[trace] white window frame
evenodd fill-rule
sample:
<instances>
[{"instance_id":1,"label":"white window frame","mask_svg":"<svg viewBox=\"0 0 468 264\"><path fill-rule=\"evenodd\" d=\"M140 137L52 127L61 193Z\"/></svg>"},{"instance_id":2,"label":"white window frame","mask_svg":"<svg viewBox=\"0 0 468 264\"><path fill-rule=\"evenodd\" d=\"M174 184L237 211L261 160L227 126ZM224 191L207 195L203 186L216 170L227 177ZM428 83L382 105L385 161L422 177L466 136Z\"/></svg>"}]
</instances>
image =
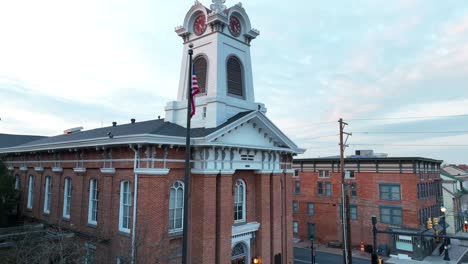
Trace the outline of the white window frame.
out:
<instances>
[{"instance_id":1,"label":"white window frame","mask_svg":"<svg viewBox=\"0 0 468 264\"><path fill-rule=\"evenodd\" d=\"M63 215L62 213L63 218L68 219L70 219L71 203L71 199L72 185L71 178L67 177L64 182L64 186L63 203Z\"/></svg>"},{"instance_id":2,"label":"white window frame","mask_svg":"<svg viewBox=\"0 0 468 264\"><path fill-rule=\"evenodd\" d=\"M131 195L130 181L122 181L120 185L120 196L119 217L119 231L122 232L126 233L130 233L131 229L130 228L131 212L130 214L132 196ZM124 218L128 218L127 225L128 226L124 226ZM125 211L127 211L129 215L124 215ZM126 185L127 185L127 189L125 190Z\"/></svg>"},{"instance_id":3,"label":"white window frame","mask_svg":"<svg viewBox=\"0 0 468 264\"><path fill-rule=\"evenodd\" d=\"M330 176L330 172L327 170L319 170L319 178L329 178Z\"/></svg>"},{"instance_id":4,"label":"white window frame","mask_svg":"<svg viewBox=\"0 0 468 264\"><path fill-rule=\"evenodd\" d=\"M32 209L33 208L33 204L34 188L34 177L33 175L29 175L28 190L28 194L27 207L28 209Z\"/></svg>"},{"instance_id":5,"label":"white window frame","mask_svg":"<svg viewBox=\"0 0 468 264\"><path fill-rule=\"evenodd\" d=\"M184 211L184 190L185 186L183 182L181 181L177 181L172 184L172 185L170 189L169 206L169 222L173 221L173 228L169 227L169 233L173 233L183 231ZM177 214L178 210L181 215L181 225L180 227L176 226L177 220ZM178 206L177 200L180 198L178 194L179 190L181 190L182 206ZM171 204L171 199L173 202L172 206ZM173 197L171 196L176 195Z\"/></svg>"},{"instance_id":6,"label":"white window frame","mask_svg":"<svg viewBox=\"0 0 468 264\"><path fill-rule=\"evenodd\" d=\"M44 200L44 204L43 213L48 214L50 213L50 208L51 190L51 176L46 176L45 181L45 185Z\"/></svg>"},{"instance_id":7,"label":"white window frame","mask_svg":"<svg viewBox=\"0 0 468 264\"><path fill-rule=\"evenodd\" d=\"M98 209L98 203L99 199L98 194L98 184L97 179L91 179L89 182L89 193L88 214L88 224L95 225L97 225Z\"/></svg>"},{"instance_id":8,"label":"white window frame","mask_svg":"<svg viewBox=\"0 0 468 264\"><path fill-rule=\"evenodd\" d=\"M235 184L234 187L234 222L237 223L245 222L246 220L246 186L245 182L241 179L237 179ZM236 219L236 212L238 205L242 206L242 218L238 219ZM239 187L242 187L242 190L239 190ZM243 195L242 196L242 197L239 196Z\"/></svg>"},{"instance_id":9,"label":"white window frame","mask_svg":"<svg viewBox=\"0 0 468 264\"><path fill-rule=\"evenodd\" d=\"M299 225L298 221L293 221L293 232L294 234L298 234L299 232Z\"/></svg>"}]
</instances>

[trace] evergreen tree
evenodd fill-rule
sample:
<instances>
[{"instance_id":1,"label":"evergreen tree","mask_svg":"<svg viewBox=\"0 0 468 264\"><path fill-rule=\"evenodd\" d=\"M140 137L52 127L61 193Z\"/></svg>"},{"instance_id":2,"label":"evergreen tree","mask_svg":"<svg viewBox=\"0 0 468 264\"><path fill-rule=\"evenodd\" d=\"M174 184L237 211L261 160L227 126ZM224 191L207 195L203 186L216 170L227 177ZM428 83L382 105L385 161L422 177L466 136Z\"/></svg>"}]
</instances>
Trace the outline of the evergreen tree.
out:
<instances>
[{"instance_id":1,"label":"evergreen tree","mask_svg":"<svg viewBox=\"0 0 468 264\"><path fill-rule=\"evenodd\" d=\"M16 200L16 192L14 187L15 183L15 177L9 173L4 163L0 159L0 227L4 227L8 225L8 218L13 209L16 205L17 201Z\"/></svg>"}]
</instances>

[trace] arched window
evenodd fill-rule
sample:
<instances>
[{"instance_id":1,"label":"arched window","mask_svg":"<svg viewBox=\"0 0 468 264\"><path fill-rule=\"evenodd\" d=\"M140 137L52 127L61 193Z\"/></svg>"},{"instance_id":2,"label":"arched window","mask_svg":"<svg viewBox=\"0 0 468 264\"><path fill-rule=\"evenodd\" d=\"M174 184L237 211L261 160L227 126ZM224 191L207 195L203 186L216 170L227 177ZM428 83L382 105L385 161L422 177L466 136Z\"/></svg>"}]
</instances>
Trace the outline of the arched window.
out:
<instances>
[{"instance_id":1,"label":"arched window","mask_svg":"<svg viewBox=\"0 0 468 264\"><path fill-rule=\"evenodd\" d=\"M35 176L31 175L29 177L28 195L27 206L28 209L32 209L33 205L34 186L34 177Z\"/></svg>"},{"instance_id":2,"label":"arched window","mask_svg":"<svg viewBox=\"0 0 468 264\"><path fill-rule=\"evenodd\" d=\"M119 231L127 233L130 233L130 221L131 217L130 213L131 205L131 197L130 182L128 181L122 181L120 187L120 198L119 219Z\"/></svg>"},{"instance_id":3,"label":"arched window","mask_svg":"<svg viewBox=\"0 0 468 264\"><path fill-rule=\"evenodd\" d=\"M200 91L201 95L202 94L206 93L207 70L207 63L206 59L202 56L197 56L199 57L196 57L193 63L194 70L196 77L197 75L198 84Z\"/></svg>"},{"instance_id":4,"label":"arched window","mask_svg":"<svg viewBox=\"0 0 468 264\"><path fill-rule=\"evenodd\" d=\"M228 95L232 95L242 97L244 96L243 85L243 78L242 67L241 63L239 59L235 57L230 57L227 62L227 79Z\"/></svg>"},{"instance_id":5,"label":"arched window","mask_svg":"<svg viewBox=\"0 0 468 264\"><path fill-rule=\"evenodd\" d=\"M243 243L239 243L235 245L232 250L231 263L239 264L242 263L246 263L247 253L247 251L245 246Z\"/></svg>"},{"instance_id":6,"label":"arched window","mask_svg":"<svg viewBox=\"0 0 468 264\"><path fill-rule=\"evenodd\" d=\"M246 189L245 184L243 180L238 179L235 183L234 188L234 220L236 223L239 222L244 222L245 220L246 204L245 193L246 195Z\"/></svg>"},{"instance_id":7,"label":"arched window","mask_svg":"<svg viewBox=\"0 0 468 264\"><path fill-rule=\"evenodd\" d=\"M51 189L51 176L46 176L45 180L45 184L44 203L43 213L48 214L50 213Z\"/></svg>"},{"instance_id":8,"label":"arched window","mask_svg":"<svg viewBox=\"0 0 468 264\"><path fill-rule=\"evenodd\" d=\"M88 224L95 225L97 225L98 205L98 183L96 179L91 179L89 182L89 195L88 216Z\"/></svg>"},{"instance_id":9,"label":"arched window","mask_svg":"<svg viewBox=\"0 0 468 264\"><path fill-rule=\"evenodd\" d=\"M183 230L183 222L184 200L184 183L180 181L175 181L172 185L170 189L169 208L169 232L177 232Z\"/></svg>"},{"instance_id":10,"label":"arched window","mask_svg":"<svg viewBox=\"0 0 468 264\"><path fill-rule=\"evenodd\" d=\"M63 208L63 218L68 219L70 219L71 203L72 187L72 183L70 178L66 178L65 181L64 187Z\"/></svg>"}]
</instances>

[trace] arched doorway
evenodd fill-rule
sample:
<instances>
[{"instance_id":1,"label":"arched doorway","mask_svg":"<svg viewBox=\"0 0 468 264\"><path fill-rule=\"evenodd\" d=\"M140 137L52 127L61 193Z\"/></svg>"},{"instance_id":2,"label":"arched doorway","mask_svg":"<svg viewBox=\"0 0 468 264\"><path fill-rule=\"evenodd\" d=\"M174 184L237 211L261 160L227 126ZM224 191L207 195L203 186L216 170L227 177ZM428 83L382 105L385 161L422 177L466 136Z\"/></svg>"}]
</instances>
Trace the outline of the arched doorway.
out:
<instances>
[{"instance_id":1,"label":"arched doorway","mask_svg":"<svg viewBox=\"0 0 468 264\"><path fill-rule=\"evenodd\" d=\"M246 246L242 243L238 243L233 247L232 252L231 264L248 264L248 254Z\"/></svg>"}]
</instances>

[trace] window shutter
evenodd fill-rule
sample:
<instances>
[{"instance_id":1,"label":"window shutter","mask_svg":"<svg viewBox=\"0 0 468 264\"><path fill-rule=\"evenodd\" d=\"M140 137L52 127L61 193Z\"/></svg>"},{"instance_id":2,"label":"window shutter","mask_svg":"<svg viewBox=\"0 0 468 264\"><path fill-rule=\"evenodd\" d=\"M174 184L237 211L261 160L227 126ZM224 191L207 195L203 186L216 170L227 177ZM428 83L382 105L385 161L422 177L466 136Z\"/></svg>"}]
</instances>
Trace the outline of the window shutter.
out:
<instances>
[{"instance_id":1,"label":"window shutter","mask_svg":"<svg viewBox=\"0 0 468 264\"><path fill-rule=\"evenodd\" d=\"M201 56L198 56L194 61L194 68L195 74L197 77L199 87L200 91L201 94L206 93L207 66L207 62L205 58Z\"/></svg>"},{"instance_id":2,"label":"window shutter","mask_svg":"<svg viewBox=\"0 0 468 264\"><path fill-rule=\"evenodd\" d=\"M237 58L233 57L232 57L228 59L227 66L227 74L228 94L243 97L243 84L242 71L240 62Z\"/></svg>"}]
</instances>

